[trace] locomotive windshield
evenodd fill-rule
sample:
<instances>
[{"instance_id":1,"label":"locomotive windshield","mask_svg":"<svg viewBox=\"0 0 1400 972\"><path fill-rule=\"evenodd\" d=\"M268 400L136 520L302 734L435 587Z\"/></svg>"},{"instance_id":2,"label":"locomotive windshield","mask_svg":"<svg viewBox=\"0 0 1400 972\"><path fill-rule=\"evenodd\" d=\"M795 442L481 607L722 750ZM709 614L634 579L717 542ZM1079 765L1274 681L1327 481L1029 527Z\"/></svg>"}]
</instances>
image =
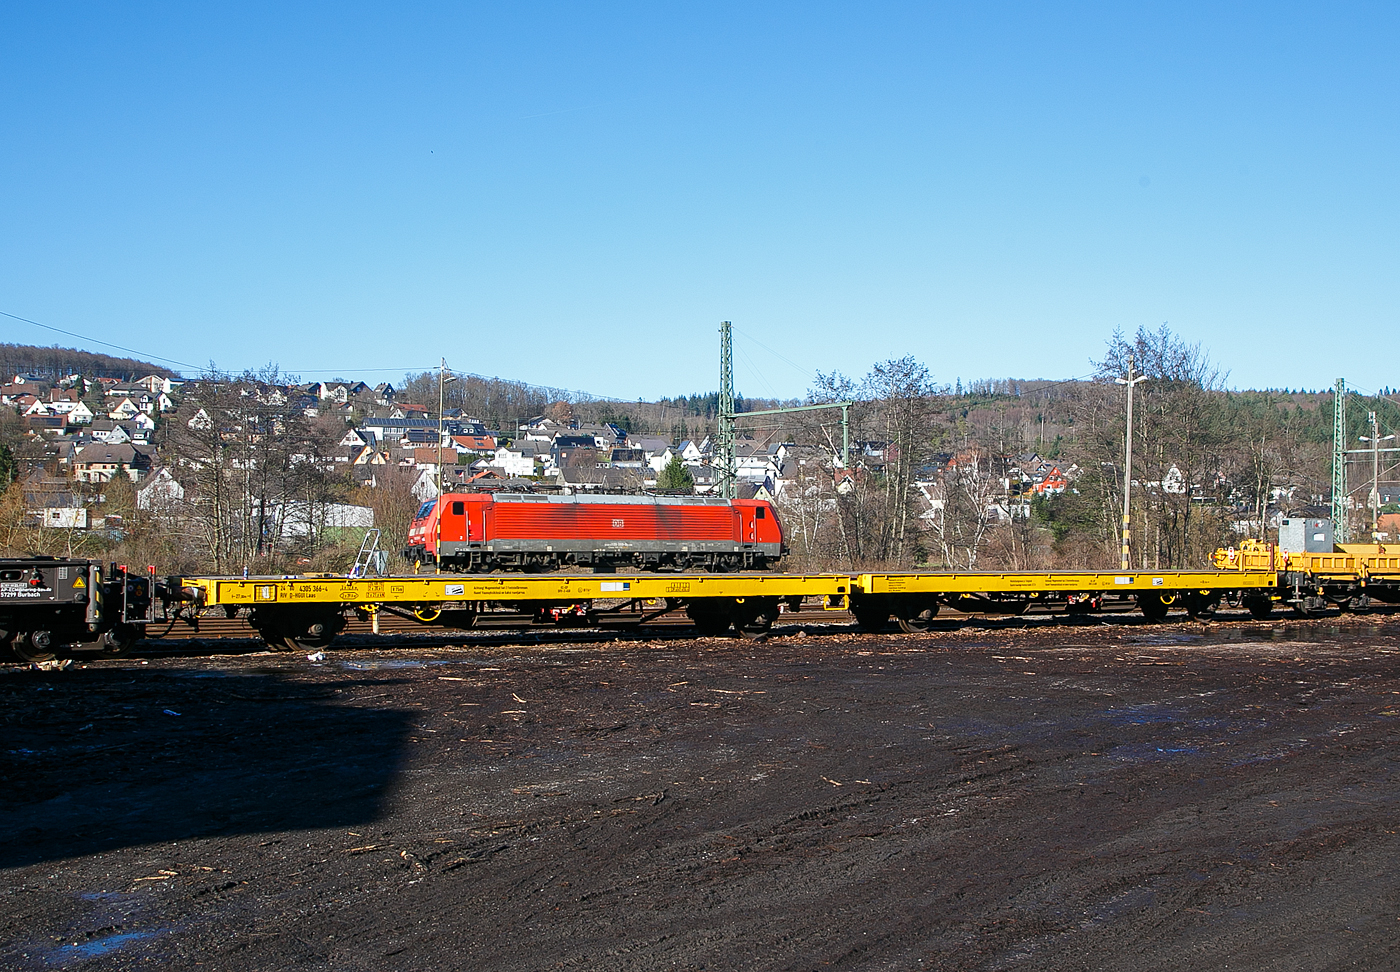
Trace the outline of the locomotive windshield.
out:
<instances>
[{"instance_id":1,"label":"locomotive windshield","mask_svg":"<svg viewBox=\"0 0 1400 972\"><path fill-rule=\"evenodd\" d=\"M434 500L422 504L415 515L414 520L420 520L428 516L436 504Z\"/></svg>"}]
</instances>

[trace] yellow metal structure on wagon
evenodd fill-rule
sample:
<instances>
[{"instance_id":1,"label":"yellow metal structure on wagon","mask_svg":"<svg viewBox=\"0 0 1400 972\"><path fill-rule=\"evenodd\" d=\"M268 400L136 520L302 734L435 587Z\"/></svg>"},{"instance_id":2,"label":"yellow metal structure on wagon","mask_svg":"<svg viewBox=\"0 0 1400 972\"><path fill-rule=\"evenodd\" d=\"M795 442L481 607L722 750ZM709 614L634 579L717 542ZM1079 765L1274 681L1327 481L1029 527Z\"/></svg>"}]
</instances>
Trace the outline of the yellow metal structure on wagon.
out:
<instances>
[{"instance_id":1,"label":"yellow metal structure on wagon","mask_svg":"<svg viewBox=\"0 0 1400 972\"><path fill-rule=\"evenodd\" d=\"M1385 577L1400 578L1400 544L1337 544L1331 552L1283 552L1277 546L1254 540L1245 540L1238 549L1230 548L1216 551L1213 562L1219 568L1244 572L1264 569L1282 572L1301 572L1320 578L1326 577L1358 579L1369 577Z\"/></svg>"},{"instance_id":2,"label":"yellow metal structure on wagon","mask_svg":"<svg viewBox=\"0 0 1400 972\"><path fill-rule=\"evenodd\" d=\"M575 602L602 600L778 597L835 597L847 595L852 580L848 575L732 574L689 575L665 574L632 575L586 574L508 575L434 575L380 578L304 577L262 578L184 578L181 583L187 589L200 591L199 603L205 606L316 605L422 604L464 602Z\"/></svg>"},{"instance_id":3,"label":"yellow metal structure on wagon","mask_svg":"<svg viewBox=\"0 0 1400 972\"><path fill-rule=\"evenodd\" d=\"M1051 592L1104 593L1169 592L1263 589L1277 586L1277 572L1270 570L1254 570L1107 572L1042 572L884 573L862 573L852 578L856 591L866 594L1031 594Z\"/></svg>"}]
</instances>

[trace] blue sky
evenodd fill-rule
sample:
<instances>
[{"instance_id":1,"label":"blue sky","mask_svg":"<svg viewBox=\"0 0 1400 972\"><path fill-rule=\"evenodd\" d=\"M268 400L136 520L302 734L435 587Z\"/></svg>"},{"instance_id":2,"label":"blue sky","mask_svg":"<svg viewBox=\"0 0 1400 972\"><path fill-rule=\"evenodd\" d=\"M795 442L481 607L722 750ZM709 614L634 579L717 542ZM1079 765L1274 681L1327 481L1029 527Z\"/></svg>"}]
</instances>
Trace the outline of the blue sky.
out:
<instances>
[{"instance_id":1,"label":"blue sky","mask_svg":"<svg viewBox=\"0 0 1400 972\"><path fill-rule=\"evenodd\" d=\"M416 4L7 4L0 5L0 310L182 362L239 370L273 361L302 376L392 379L437 364L628 399L714 389L719 320L735 321L739 388L747 395L800 396L817 370L862 375L875 360L914 354L940 379L1083 376L1113 330L1167 324L1230 370L1234 386L1325 387L1341 375L1365 390L1395 384L1398 238L1397 9L1381 4ZM101 348L6 319L0 340Z\"/></svg>"}]
</instances>

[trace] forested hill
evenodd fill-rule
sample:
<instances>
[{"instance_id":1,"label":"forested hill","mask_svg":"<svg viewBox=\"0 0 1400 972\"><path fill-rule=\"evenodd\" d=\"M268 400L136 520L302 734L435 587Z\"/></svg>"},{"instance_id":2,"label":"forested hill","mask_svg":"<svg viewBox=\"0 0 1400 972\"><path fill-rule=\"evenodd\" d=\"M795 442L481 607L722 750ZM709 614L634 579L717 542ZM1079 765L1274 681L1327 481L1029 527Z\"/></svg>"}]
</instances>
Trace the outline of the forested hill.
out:
<instances>
[{"instance_id":1,"label":"forested hill","mask_svg":"<svg viewBox=\"0 0 1400 972\"><path fill-rule=\"evenodd\" d=\"M17 375L33 375L55 378L76 374L89 378L104 377L133 380L153 374L172 378L179 377L178 373L167 368L137 359L125 358L60 347L41 347L0 342L0 380L10 381Z\"/></svg>"}]
</instances>

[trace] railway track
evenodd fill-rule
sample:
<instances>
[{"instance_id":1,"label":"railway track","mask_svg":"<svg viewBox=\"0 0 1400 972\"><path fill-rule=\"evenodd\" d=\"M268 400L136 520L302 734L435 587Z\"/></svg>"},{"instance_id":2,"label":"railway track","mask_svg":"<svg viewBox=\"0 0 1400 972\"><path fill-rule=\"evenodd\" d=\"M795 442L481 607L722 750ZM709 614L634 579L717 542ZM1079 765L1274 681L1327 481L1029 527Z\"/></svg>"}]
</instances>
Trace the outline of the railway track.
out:
<instances>
[{"instance_id":1,"label":"railway track","mask_svg":"<svg viewBox=\"0 0 1400 972\"><path fill-rule=\"evenodd\" d=\"M681 609L645 622L611 620L607 623L581 626L537 624L527 615L500 611L479 617L471 629L428 623L382 613L377 635L369 622L352 616L340 635L379 640L386 648L463 638L503 645L518 639L552 640L564 643L594 639L629 631L668 639L701 637ZM1159 623L1141 617L1128 605L1115 605L1093 615L1078 615L1038 608L1016 617L949 610L938 616L936 630L946 632L967 628L983 633L1045 627L1148 626ZM197 630L180 623L167 634L163 625L153 627L141 650L148 650L165 645L171 654L181 654L180 644L192 642L251 641L262 643L259 634L243 618L203 617ZM814 633L857 632L855 617L846 611L807 610L783 613L774 633L780 634L798 629ZM1215 619L1226 624L1257 622L1244 610L1224 611ZM1323 620L1278 613L1268 624ZM1367 613L1393 618L1400 609L1382 607ZM1167 623L1194 623L1186 614L1173 615ZM1327 616L1334 620L1340 613ZM366 647L364 640L357 647Z\"/></svg>"}]
</instances>

